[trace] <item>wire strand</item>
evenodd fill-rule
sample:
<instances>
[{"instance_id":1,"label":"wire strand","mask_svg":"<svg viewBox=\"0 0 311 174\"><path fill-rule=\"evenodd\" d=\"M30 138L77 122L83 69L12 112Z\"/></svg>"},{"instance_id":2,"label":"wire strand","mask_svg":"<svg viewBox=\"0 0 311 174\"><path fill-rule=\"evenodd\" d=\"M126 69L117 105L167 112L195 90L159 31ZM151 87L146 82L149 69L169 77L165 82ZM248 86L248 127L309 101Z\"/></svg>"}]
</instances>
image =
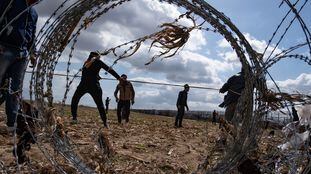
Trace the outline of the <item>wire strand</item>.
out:
<instances>
[{"instance_id":1,"label":"wire strand","mask_svg":"<svg viewBox=\"0 0 311 174\"><path fill-rule=\"evenodd\" d=\"M154 85L171 86L178 87L182 87L185 85L181 84L164 83L158 82L154 82L138 80L127 80L134 83L138 83ZM217 90L218 92L219 88L214 88L210 87L200 86L189 85L191 88L200 89L213 90ZM57 76L66 77L68 77L66 76L68 75L59 73L55 73L51 75ZM117 81L117 79L111 78L102 77L99 79L104 80L108 80ZM72 77L83 77L80 75L74 75L70 74L67 76ZM30 71L26 71L26 73L33 73Z\"/></svg>"}]
</instances>

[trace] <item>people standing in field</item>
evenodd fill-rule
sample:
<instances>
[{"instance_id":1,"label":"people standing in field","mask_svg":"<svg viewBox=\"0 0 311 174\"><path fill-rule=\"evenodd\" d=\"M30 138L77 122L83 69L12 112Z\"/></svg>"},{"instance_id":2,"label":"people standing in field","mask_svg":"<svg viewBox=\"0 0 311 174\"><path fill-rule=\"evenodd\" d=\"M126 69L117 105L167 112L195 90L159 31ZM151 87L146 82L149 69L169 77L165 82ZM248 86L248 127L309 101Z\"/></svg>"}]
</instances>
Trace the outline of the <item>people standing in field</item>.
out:
<instances>
[{"instance_id":1,"label":"people standing in field","mask_svg":"<svg viewBox=\"0 0 311 174\"><path fill-rule=\"evenodd\" d=\"M123 74L121 76L122 81L121 79L116 87L114 94L117 104L117 111L118 123L121 124L122 118L126 120L125 121L127 124L129 121L130 109L130 105L135 103L135 91L132 84L127 79L127 75ZM118 95L119 92L119 97Z\"/></svg>"},{"instance_id":2,"label":"people standing in field","mask_svg":"<svg viewBox=\"0 0 311 174\"><path fill-rule=\"evenodd\" d=\"M185 107L189 112L189 108L187 102L187 98L188 92L190 88L188 84L185 84L184 86L184 90L179 92L176 105L177 107L177 114L175 120L175 127L182 127L182 122L184 115L185 111Z\"/></svg>"},{"instance_id":3,"label":"people standing in field","mask_svg":"<svg viewBox=\"0 0 311 174\"><path fill-rule=\"evenodd\" d=\"M106 110L106 114L108 114L109 104L109 103L111 99L108 97L107 97L105 101Z\"/></svg>"},{"instance_id":4,"label":"people standing in field","mask_svg":"<svg viewBox=\"0 0 311 174\"><path fill-rule=\"evenodd\" d=\"M102 90L99 82L100 78L99 73L101 69L103 69L108 72L112 75L117 79L120 80L120 76L111 68L99 59L100 58L100 54L96 52L91 52L88 58L85 62L83 66L82 73L82 77L80 83L77 88L73 96L71 103L72 123L77 123L77 110L78 104L80 99L84 94L89 93L92 97L96 104L102 120L104 125L104 127L108 127L107 123L107 119L105 111L105 109L102 98Z\"/></svg>"},{"instance_id":5,"label":"people standing in field","mask_svg":"<svg viewBox=\"0 0 311 174\"><path fill-rule=\"evenodd\" d=\"M30 6L37 2L37 0L17 0L11 1L5 0L1 0L0 3L0 74L0 83L4 83L6 77L8 80L8 87L2 91L2 102L6 100L7 129L9 133L14 133L16 128L15 124L18 111L20 107L20 102L25 71L29 60L34 64L35 45L34 47L37 19L38 21L38 15L35 9ZM1 88L4 84L0 84Z\"/></svg>"},{"instance_id":6,"label":"people standing in field","mask_svg":"<svg viewBox=\"0 0 311 174\"><path fill-rule=\"evenodd\" d=\"M227 121L231 121L234 115L234 114L238 100L245 86L244 72L242 68L242 71L235 75L229 78L225 84L223 85L219 91L220 93L224 93L227 92L226 96L224 98L224 102L218 106L223 107L227 108L226 109L225 112L225 118Z\"/></svg>"}]
</instances>

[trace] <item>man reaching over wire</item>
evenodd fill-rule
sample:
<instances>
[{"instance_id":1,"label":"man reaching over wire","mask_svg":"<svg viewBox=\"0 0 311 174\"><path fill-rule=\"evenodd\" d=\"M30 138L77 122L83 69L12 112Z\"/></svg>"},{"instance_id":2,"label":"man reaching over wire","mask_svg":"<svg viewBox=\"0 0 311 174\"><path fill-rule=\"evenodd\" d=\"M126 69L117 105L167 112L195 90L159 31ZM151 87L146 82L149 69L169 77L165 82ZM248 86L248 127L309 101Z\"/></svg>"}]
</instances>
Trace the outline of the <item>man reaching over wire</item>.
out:
<instances>
[{"instance_id":1,"label":"man reaching over wire","mask_svg":"<svg viewBox=\"0 0 311 174\"><path fill-rule=\"evenodd\" d=\"M244 71L242 67L241 73L240 71L238 74L234 75L228 79L226 83L223 85L219 91L220 93L224 93L227 92L227 94L224 98L224 102L219 105L221 107L226 107L225 114L225 119L228 121L232 121L238 100L240 98L241 94L244 89L245 86Z\"/></svg>"},{"instance_id":2,"label":"man reaching over wire","mask_svg":"<svg viewBox=\"0 0 311 174\"><path fill-rule=\"evenodd\" d=\"M111 68L99 59L100 58L100 54L96 52L91 52L88 58L85 62L82 70L82 74L81 81L76 90L73 96L71 103L72 123L77 123L77 107L80 99L84 94L89 93L92 97L96 104L100 114L100 116L103 122L104 126L104 127L108 128L107 121L107 119L103 102L102 97L102 90L100 86L99 79L100 79L99 72L102 68L108 72L116 78L116 79L121 80L119 75Z\"/></svg>"}]
</instances>

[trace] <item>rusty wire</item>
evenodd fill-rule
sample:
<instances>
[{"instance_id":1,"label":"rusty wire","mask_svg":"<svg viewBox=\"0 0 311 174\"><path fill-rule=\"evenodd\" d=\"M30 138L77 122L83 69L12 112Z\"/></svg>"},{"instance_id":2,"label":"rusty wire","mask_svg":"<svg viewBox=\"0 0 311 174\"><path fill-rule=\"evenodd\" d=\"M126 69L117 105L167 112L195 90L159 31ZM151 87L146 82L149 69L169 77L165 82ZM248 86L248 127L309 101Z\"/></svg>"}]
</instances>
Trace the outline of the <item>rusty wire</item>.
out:
<instances>
[{"instance_id":1,"label":"rusty wire","mask_svg":"<svg viewBox=\"0 0 311 174\"><path fill-rule=\"evenodd\" d=\"M311 54L310 40L310 33L303 20L299 14L309 0L305 0L297 11L296 7L299 3L299 0L292 4L287 0L281 1L288 5L290 9L280 23L274 33L261 57L264 57L269 46L278 33L281 26L290 13L294 14L294 18L290 22L285 28L285 32L280 37L274 49L265 61L258 58L258 54L251 46L245 37L226 15L220 12L205 1L201 0L161 0L161 1L173 4L185 9L194 16L198 16L214 28L208 29L202 25L195 25L189 28L174 24L162 24L163 30L157 33L124 44L104 52L101 54L106 55L111 52L115 55L116 61L132 56L139 48L140 44L148 39L153 41L150 47L157 45L162 51L150 60L149 64L157 58L164 58L174 56L188 40L190 32L194 29L217 32L225 38L235 52L245 70L245 88L239 100L234 116L236 119L240 120L242 124L234 124L236 130L238 135L231 145L227 146L224 154L214 166L201 165L195 173L227 173L236 167L239 163L245 159L248 153L254 149L262 134L262 129L257 122L266 116L269 103L266 99L269 91L266 84L266 80L264 76L273 65L283 58L295 58L304 61L310 65L310 57L291 53L295 49L308 47ZM63 101L65 102L69 88L73 80L69 79L71 60L80 33L87 28L100 17L109 11L131 0L79 0L68 7L64 9L65 0L60 6L52 15L41 29L37 38L36 45L39 48L38 61L37 65L33 68L30 84L30 98L37 106L39 110L39 119L43 120L42 124L43 128L49 107L53 107L53 92L52 90L54 74L58 61L64 50L70 44L72 44L67 64L66 90ZM93 173L95 172L88 168L71 147L70 139L66 140L53 132L48 132L45 133L53 140L50 144L69 162L80 172L85 173ZM297 19L306 37L305 42L291 47L272 57L274 51L285 36L287 31ZM57 163L53 156L50 155L40 142L37 142L38 147L44 155L51 163L58 172L63 173L65 172ZM287 96L280 91L277 94L281 96L277 102L283 102L288 101L293 103L297 102L297 98L293 99L293 95ZM302 165L304 167L304 173L310 172L311 161L306 165L301 164L302 162L298 160L294 160L295 162L291 164L294 169ZM299 102L303 104L310 103L310 99L299 98ZM117 55L114 50L126 48L123 54ZM122 47L130 43L136 45L128 48ZM64 11L59 14L57 13L61 10ZM294 155L294 159L300 157ZM253 92L257 93L254 98ZM205 164L210 160L207 158ZM279 164L279 160L274 163Z\"/></svg>"}]
</instances>

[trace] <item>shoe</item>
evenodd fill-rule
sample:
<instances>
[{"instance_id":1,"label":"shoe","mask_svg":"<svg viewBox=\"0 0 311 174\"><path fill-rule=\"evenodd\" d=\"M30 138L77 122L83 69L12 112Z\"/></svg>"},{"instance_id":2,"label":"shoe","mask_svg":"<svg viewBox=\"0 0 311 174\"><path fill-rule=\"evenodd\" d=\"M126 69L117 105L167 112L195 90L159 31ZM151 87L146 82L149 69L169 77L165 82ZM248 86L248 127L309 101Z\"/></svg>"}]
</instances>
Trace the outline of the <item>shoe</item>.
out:
<instances>
[{"instance_id":1,"label":"shoe","mask_svg":"<svg viewBox=\"0 0 311 174\"><path fill-rule=\"evenodd\" d=\"M77 119L73 119L71 122L71 124L78 124L78 120Z\"/></svg>"},{"instance_id":2,"label":"shoe","mask_svg":"<svg viewBox=\"0 0 311 174\"><path fill-rule=\"evenodd\" d=\"M104 124L104 128L109 129L109 128L108 124Z\"/></svg>"}]
</instances>

